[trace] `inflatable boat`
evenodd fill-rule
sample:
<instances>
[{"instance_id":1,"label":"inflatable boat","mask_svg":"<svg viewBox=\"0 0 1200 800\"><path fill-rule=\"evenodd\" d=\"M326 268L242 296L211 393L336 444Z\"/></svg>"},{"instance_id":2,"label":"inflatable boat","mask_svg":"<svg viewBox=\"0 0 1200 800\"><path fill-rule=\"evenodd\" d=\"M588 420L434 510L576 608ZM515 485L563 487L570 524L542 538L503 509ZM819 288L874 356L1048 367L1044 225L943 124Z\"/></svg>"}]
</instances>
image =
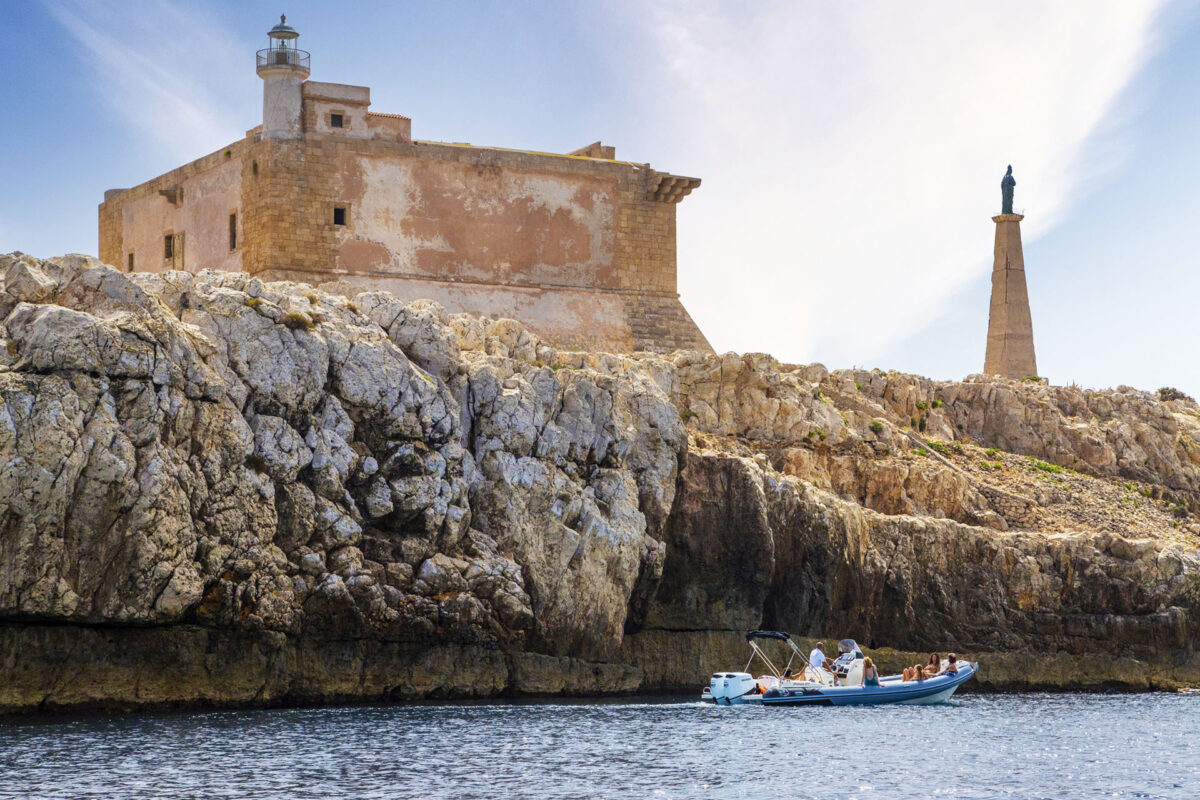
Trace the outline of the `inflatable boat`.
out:
<instances>
[{"instance_id":1,"label":"inflatable boat","mask_svg":"<svg viewBox=\"0 0 1200 800\"><path fill-rule=\"evenodd\" d=\"M979 663L960 662L955 673L942 672L933 677L906 681L899 675L881 677L878 686L862 686L863 654L854 639L843 639L838 644L839 655L829 670L808 666L806 657L785 632L757 630L745 634L752 654L742 672L715 672L701 697L703 701L723 705L755 704L770 705L827 705L932 704L946 702L958 687L975 675ZM781 672L756 642L763 639L783 641L789 649L789 658ZM766 666L770 673L755 677L748 671L757 656ZM794 675L790 667L797 658L806 666Z\"/></svg>"},{"instance_id":2,"label":"inflatable boat","mask_svg":"<svg viewBox=\"0 0 1200 800\"><path fill-rule=\"evenodd\" d=\"M784 686L774 687L764 692L760 702L764 705L794 706L799 705L869 705L897 703L915 705L935 704L947 702L958 687L973 677L978 669L978 662L959 662L956 673L943 672L933 677L917 680L903 681L899 675L881 677L878 686L848 685L826 686Z\"/></svg>"}]
</instances>

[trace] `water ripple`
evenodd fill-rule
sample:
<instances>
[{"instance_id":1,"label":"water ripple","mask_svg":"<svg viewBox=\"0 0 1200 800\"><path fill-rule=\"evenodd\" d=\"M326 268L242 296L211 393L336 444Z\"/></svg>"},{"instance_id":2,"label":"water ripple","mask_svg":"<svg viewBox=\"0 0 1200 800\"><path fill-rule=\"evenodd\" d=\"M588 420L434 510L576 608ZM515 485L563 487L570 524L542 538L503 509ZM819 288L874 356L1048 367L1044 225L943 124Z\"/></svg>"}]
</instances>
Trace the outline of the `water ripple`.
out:
<instances>
[{"instance_id":1,"label":"water ripple","mask_svg":"<svg viewBox=\"0 0 1200 800\"><path fill-rule=\"evenodd\" d=\"M1200 697L1175 695L1042 695L968 696L938 707L814 708L722 708L682 701L421 706L222 712L0 722L0 798L260 798L398 800L409 798L686 798L1037 798L1200 798L1200 754L1195 745Z\"/></svg>"}]
</instances>

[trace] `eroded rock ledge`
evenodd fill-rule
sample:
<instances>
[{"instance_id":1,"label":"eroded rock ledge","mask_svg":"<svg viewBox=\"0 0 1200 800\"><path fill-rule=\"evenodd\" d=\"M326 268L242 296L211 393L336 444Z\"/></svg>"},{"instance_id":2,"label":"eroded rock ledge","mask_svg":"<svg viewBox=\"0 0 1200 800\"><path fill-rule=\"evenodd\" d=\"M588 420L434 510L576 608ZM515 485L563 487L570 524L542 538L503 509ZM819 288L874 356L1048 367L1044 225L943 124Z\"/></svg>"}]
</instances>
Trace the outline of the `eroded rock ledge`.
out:
<instances>
[{"instance_id":1,"label":"eroded rock ledge","mask_svg":"<svg viewBox=\"0 0 1200 800\"><path fill-rule=\"evenodd\" d=\"M892 373L842 372L780 364L764 356L623 356L559 351L510 320L483 320L373 292L348 297L308 286L216 272L127 275L81 255L43 261L15 254L2 257L0 369L0 708L11 711L60 708L252 704L697 688L712 667L741 661L740 631L760 625L825 636L851 635L872 647L980 653L985 685L1166 687L1200 682L1195 642L1200 589L1194 508L1200 497L1200 411L1188 399L1164 401L1134 390L1100 392L977 379L947 385Z\"/></svg>"}]
</instances>

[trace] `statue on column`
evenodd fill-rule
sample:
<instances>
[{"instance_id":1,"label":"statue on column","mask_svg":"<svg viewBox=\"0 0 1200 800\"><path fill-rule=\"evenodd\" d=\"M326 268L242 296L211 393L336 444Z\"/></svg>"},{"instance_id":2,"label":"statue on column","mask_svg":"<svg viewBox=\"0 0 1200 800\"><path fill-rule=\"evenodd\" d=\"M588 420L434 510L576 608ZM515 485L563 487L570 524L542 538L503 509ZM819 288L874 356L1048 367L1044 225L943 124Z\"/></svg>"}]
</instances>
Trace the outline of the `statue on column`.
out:
<instances>
[{"instance_id":1,"label":"statue on column","mask_svg":"<svg viewBox=\"0 0 1200 800\"><path fill-rule=\"evenodd\" d=\"M1012 173L1012 168L1010 164L1001 183L1002 191L1002 214L1013 214L1013 206L1014 188L1016 183Z\"/></svg>"}]
</instances>

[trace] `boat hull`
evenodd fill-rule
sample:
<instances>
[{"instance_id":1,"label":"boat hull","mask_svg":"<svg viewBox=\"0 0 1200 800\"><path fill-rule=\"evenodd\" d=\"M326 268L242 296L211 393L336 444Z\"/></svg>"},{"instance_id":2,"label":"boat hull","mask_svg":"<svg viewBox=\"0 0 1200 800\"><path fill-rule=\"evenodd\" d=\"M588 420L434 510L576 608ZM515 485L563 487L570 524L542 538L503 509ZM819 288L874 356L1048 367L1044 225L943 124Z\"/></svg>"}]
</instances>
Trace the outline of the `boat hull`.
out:
<instances>
[{"instance_id":1,"label":"boat hull","mask_svg":"<svg viewBox=\"0 0 1200 800\"><path fill-rule=\"evenodd\" d=\"M956 675L944 674L922 681L903 682L896 679L885 679L880 686L830 687L806 687L800 690L773 689L763 694L761 702L765 706L834 705L865 705L898 704L918 705L935 704L947 702L959 686L972 678L978 670L978 663L962 663Z\"/></svg>"}]
</instances>

